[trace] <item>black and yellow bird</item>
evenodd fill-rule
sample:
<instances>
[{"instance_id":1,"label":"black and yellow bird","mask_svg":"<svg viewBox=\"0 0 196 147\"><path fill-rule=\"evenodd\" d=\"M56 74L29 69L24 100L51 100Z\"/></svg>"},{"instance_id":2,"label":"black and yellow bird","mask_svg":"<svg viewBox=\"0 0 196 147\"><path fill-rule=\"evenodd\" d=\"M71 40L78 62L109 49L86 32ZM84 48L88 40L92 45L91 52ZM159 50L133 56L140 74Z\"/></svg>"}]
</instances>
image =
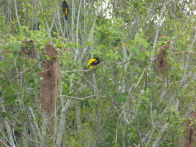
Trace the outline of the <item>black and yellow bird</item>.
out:
<instances>
[{"instance_id":1,"label":"black and yellow bird","mask_svg":"<svg viewBox=\"0 0 196 147\"><path fill-rule=\"evenodd\" d=\"M40 27L41 22L38 22L34 24L32 28L32 30L40 30L39 25Z\"/></svg>"},{"instance_id":2,"label":"black and yellow bird","mask_svg":"<svg viewBox=\"0 0 196 147\"><path fill-rule=\"evenodd\" d=\"M65 20L68 20L69 7L66 1L64 0L62 4L62 10L65 15Z\"/></svg>"},{"instance_id":3,"label":"black and yellow bird","mask_svg":"<svg viewBox=\"0 0 196 147\"><path fill-rule=\"evenodd\" d=\"M89 60L87 65L89 69L90 69L99 64L100 62L101 64L101 60L97 57L93 58L92 58Z\"/></svg>"}]
</instances>

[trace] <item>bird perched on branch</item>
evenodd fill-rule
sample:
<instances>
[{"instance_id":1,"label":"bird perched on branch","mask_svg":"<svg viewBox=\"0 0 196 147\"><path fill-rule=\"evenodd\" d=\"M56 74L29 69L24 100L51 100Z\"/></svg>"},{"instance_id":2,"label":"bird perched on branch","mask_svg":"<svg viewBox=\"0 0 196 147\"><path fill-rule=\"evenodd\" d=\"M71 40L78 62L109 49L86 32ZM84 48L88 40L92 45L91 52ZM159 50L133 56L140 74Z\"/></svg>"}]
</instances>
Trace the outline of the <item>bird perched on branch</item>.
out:
<instances>
[{"instance_id":1,"label":"bird perched on branch","mask_svg":"<svg viewBox=\"0 0 196 147\"><path fill-rule=\"evenodd\" d=\"M101 60L97 57L91 59L87 62L89 63L87 64L89 69L90 69L99 64L100 62L101 64Z\"/></svg>"},{"instance_id":2,"label":"bird perched on branch","mask_svg":"<svg viewBox=\"0 0 196 147\"><path fill-rule=\"evenodd\" d=\"M65 20L68 20L69 7L66 1L64 0L62 4L62 10L65 15Z\"/></svg>"},{"instance_id":3,"label":"bird perched on branch","mask_svg":"<svg viewBox=\"0 0 196 147\"><path fill-rule=\"evenodd\" d=\"M32 30L40 30L39 25L40 27L41 22L38 22L34 24L32 28Z\"/></svg>"}]
</instances>

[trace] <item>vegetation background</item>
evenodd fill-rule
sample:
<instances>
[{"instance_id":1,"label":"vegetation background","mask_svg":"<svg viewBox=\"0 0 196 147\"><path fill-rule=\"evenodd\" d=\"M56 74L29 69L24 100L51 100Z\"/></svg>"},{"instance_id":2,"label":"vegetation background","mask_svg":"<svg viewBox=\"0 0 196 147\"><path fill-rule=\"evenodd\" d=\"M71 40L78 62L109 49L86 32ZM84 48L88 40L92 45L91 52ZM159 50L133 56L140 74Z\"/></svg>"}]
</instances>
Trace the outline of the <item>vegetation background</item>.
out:
<instances>
[{"instance_id":1,"label":"vegetation background","mask_svg":"<svg viewBox=\"0 0 196 147\"><path fill-rule=\"evenodd\" d=\"M195 45L196 35L195 4L194 0L140 0L134 1L130 0L68 0L69 9L68 20L66 20L61 8L62 0L0 0L0 7L0 133L0 146L23 146L32 147L36 146L97 147L128 147L178 147L187 144L185 133L188 138L188 145L194 146L194 133L187 132L186 121L195 111L196 105L196 70ZM50 105L40 106L40 95L43 78L40 73L44 72L44 64L54 58L44 53L49 39L59 54L54 57L58 60L59 75L58 86L56 94L57 100L55 105L54 116L52 120L45 113L45 108L51 109ZM87 63L89 59L96 56L103 62L91 70L87 70ZM39 28L35 25L40 22ZM52 125L48 125L53 120ZM191 132L195 132L194 127Z\"/></svg>"}]
</instances>

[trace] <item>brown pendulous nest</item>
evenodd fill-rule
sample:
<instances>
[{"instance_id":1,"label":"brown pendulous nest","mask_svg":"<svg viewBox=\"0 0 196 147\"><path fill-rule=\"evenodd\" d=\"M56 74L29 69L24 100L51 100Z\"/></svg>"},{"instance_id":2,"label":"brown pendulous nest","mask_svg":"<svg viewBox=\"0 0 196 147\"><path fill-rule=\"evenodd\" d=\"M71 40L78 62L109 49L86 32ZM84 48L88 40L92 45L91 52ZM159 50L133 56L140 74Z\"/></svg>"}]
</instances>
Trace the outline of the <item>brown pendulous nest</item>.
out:
<instances>
[{"instance_id":1,"label":"brown pendulous nest","mask_svg":"<svg viewBox=\"0 0 196 147\"><path fill-rule=\"evenodd\" d=\"M50 41L47 41L49 42L45 45L45 49L44 54L50 57L50 59L45 61L44 64L44 68L42 72L41 71L41 75L43 78L41 83L41 87L40 100L42 108L46 111L49 116L50 116L55 113L57 96L57 89L59 77L59 73L58 60L56 47L55 49Z\"/></svg>"},{"instance_id":2,"label":"brown pendulous nest","mask_svg":"<svg viewBox=\"0 0 196 147\"><path fill-rule=\"evenodd\" d=\"M156 59L156 70L159 74L163 74L167 73L167 68L168 70L166 56L166 52L169 47L170 43L168 41L168 44L160 47L160 51Z\"/></svg>"},{"instance_id":3,"label":"brown pendulous nest","mask_svg":"<svg viewBox=\"0 0 196 147\"><path fill-rule=\"evenodd\" d=\"M28 40L23 40L21 50L22 53L26 55L30 58L35 58L36 57L36 53L34 49L34 44L33 40L27 41Z\"/></svg>"},{"instance_id":4,"label":"brown pendulous nest","mask_svg":"<svg viewBox=\"0 0 196 147\"><path fill-rule=\"evenodd\" d=\"M196 143L196 121L195 123L196 119L196 112L193 112L190 117L191 118L187 120L186 123L187 129L187 133L182 142L182 143L181 147L194 147Z\"/></svg>"}]
</instances>

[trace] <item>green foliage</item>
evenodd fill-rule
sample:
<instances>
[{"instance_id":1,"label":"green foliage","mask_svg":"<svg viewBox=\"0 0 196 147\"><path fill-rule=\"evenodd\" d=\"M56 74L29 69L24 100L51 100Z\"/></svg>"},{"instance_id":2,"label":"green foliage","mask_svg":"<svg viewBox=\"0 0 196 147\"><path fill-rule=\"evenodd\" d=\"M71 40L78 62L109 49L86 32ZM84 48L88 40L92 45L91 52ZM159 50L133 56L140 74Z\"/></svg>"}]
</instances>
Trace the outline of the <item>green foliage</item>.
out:
<instances>
[{"instance_id":1,"label":"green foliage","mask_svg":"<svg viewBox=\"0 0 196 147\"><path fill-rule=\"evenodd\" d=\"M6 24L5 19L5 18L0 12L0 21L1 19L0 26L0 33L2 34L6 34L7 33L9 28L8 27Z\"/></svg>"},{"instance_id":2,"label":"green foliage","mask_svg":"<svg viewBox=\"0 0 196 147\"><path fill-rule=\"evenodd\" d=\"M153 146L158 140L159 146L173 146L180 143L186 131L185 122L185 114L195 109L195 85L194 76L195 72L194 43L193 44L195 21L193 16L194 4L186 2L167 2L166 8L162 9L163 3L157 0L119 1L111 0L107 8L102 8L102 3L95 1L83 1L80 9L80 1L68 1L70 8L70 15L68 21L64 21L61 9L61 1L52 0L48 1L41 0L36 3L29 0L17 0L17 12L15 10L15 4L8 1L3 0L0 9L0 50L0 110L0 118L8 121L13 132L22 132L15 141L22 147L21 139L26 140L25 135L31 139L27 141L32 146L32 139L37 146L44 142L48 147L57 142L59 132L62 132L62 138L61 145L72 146ZM58 95L56 119L56 136L50 136L48 129L44 133L44 121L40 104L40 88L42 78L40 74L43 70L43 62L52 58L44 54L45 45L50 39L58 53L60 76L58 88ZM156 73L156 62L152 57L160 54L160 48L166 45L169 40L171 44L164 55L167 62L167 71L164 75ZM21 42L33 40L36 57L30 58L21 51L22 47L26 47L29 52L32 46ZM102 61L96 68L87 71L87 60L97 55ZM162 10L164 10L162 23L158 30L157 22ZM8 130L2 129L0 140L6 140ZM39 30L32 30L33 25L37 22L41 22ZM108 19L106 15L109 8L113 9L109 12L113 18ZM159 31L158 39L154 41L156 32ZM62 119L64 119L63 129L60 130ZM71 105L67 106L68 99L71 99ZM16 12L20 16L18 21L16 17ZM152 47L156 41L156 48ZM68 107L65 112L64 106Z\"/></svg>"}]
</instances>

